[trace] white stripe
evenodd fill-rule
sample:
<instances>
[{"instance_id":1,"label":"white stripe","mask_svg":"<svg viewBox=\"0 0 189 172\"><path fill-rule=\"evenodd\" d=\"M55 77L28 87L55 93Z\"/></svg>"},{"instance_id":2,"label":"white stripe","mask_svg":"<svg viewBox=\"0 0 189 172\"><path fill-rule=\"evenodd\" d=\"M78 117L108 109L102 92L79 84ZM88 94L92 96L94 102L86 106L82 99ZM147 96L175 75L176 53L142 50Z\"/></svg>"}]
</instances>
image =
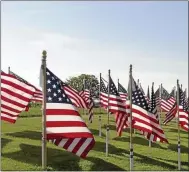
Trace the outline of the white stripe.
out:
<instances>
[{"instance_id":1,"label":"white stripe","mask_svg":"<svg viewBox=\"0 0 189 172\"><path fill-rule=\"evenodd\" d=\"M23 105L27 105L29 103L25 101L23 101L23 100L11 95L6 93L7 92L1 91L1 95L13 101L18 102Z\"/></svg>"},{"instance_id":2,"label":"white stripe","mask_svg":"<svg viewBox=\"0 0 189 172\"><path fill-rule=\"evenodd\" d=\"M5 108L1 107L1 114L2 112L3 111L9 113L12 115L17 116L18 114L18 113L11 111ZM2 103L1 102L1 104L2 104Z\"/></svg>"},{"instance_id":3,"label":"white stripe","mask_svg":"<svg viewBox=\"0 0 189 172\"><path fill-rule=\"evenodd\" d=\"M1 82L1 88L5 88L9 90L22 96L26 98L31 98L32 96L32 95L25 92L12 86L5 84ZM32 90L31 88L30 91L34 91L34 90L31 86Z\"/></svg>"},{"instance_id":4,"label":"white stripe","mask_svg":"<svg viewBox=\"0 0 189 172\"><path fill-rule=\"evenodd\" d=\"M72 152L75 147L81 139L82 138L75 138L68 148L67 151L68 151Z\"/></svg>"},{"instance_id":5,"label":"white stripe","mask_svg":"<svg viewBox=\"0 0 189 172\"><path fill-rule=\"evenodd\" d=\"M80 156L85 150L89 144L90 144L93 139L91 138L87 138L80 148L79 149L76 154L76 155Z\"/></svg>"},{"instance_id":6,"label":"white stripe","mask_svg":"<svg viewBox=\"0 0 189 172\"><path fill-rule=\"evenodd\" d=\"M84 122L80 116L68 115L46 115L46 120L49 121L73 121Z\"/></svg>"},{"instance_id":7,"label":"white stripe","mask_svg":"<svg viewBox=\"0 0 189 172\"><path fill-rule=\"evenodd\" d=\"M72 133L85 132L90 133L89 129L86 127L48 127L46 128L47 134L54 133Z\"/></svg>"},{"instance_id":8,"label":"white stripe","mask_svg":"<svg viewBox=\"0 0 189 172\"><path fill-rule=\"evenodd\" d=\"M1 100L1 104L5 105L12 108L13 109L17 110L21 112L21 111L26 107L22 108L11 103L7 102L2 99ZM26 103L26 105L27 105L27 104Z\"/></svg>"},{"instance_id":9,"label":"white stripe","mask_svg":"<svg viewBox=\"0 0 189 172\"><path fill-rule=\"evenodd\" d=\"M26 88L24 89L30 90L34 92L36 90L34 88L22 82L17 79L7 76L1 74L1 79L4 79L5 80L13 83L20 86L21 87ZM1 81L1 82L1 87L3 87L2 84L9 86L10 85L8 85L2 82L4 81Z\"/></svg>"},{"instance_id":10,"label":"white stripe","mask_svg":"<svg viewBox=\"0 0 189 172\"><path fill-rule=\"evenodd\" d=\"M71 104L67 104L57 103L46 103L46 109L66 109L73 110L77 111L76 107Z\"/></svg>"},{"instance_id":11,"label":"white stripe","mask_svg":"<svg viewBox=\"0 0 189 172\"><path fill-rule=\"evenodd\" d=\"M69 139L63 139L59 142L58 146L61 147L63 147L66 143L68 140ZM56 141L55 139L54 143Z\"/></svg>"},{"instance_id":12,"label":"white stripe","mask_svg":"<svg viewBox=\"0 0 189 172\"><path fill-rule=\"evenodd\" d=\"M18 118L17 116L15 117L10 116L3 113L1 113L1 116L4 117L15 120Z\"/></svg>"}]
</instances>

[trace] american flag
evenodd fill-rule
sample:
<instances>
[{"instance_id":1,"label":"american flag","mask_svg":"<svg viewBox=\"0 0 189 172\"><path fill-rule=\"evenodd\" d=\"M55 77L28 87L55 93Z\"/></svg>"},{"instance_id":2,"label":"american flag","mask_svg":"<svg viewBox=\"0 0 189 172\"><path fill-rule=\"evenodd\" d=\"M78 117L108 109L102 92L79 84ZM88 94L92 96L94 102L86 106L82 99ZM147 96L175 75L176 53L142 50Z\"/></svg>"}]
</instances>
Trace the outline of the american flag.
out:
<instances>
[{"instance_id":1,"label":"american flag","mask_svg":"<svg viewBox=\"0 0 189 172\"><path fill-rule=\"evenodd\" d=\"M106 110L107 109L108 103L108 90L106 86L105 85L104 80L106 82L101 76L100 78L100 95L99 93L100 97L99 95L100 100L100 104L102 108L103 106Z\"/></svg>"},{"instance_id":2,"label":"american flag","mask_svg":"<svg viewBox=\"0 0 189 172\"><path fill-rule=\"evenodd\" d=\"M149 134L153 135L158 138L158 141L168 143L168 142L165 136L164 132L161 127L158 120L156 118L155 114L151 112L151 111L147 102L141 90L134 80L132 77L132 80L132 89L132 116L135 123L133 124L133 128L137 129L143 132L149 133ZM154 108L153 112L155 110Z\"/></svg>"},{"instance_id":3,"label":"american flag","mask_svg":"<svg viewBox=\"0 0 189 172\"><path fill-rule=\"evenodd\" d=\"M154 82L152 85L151 96L151 100L150 107L149 111L153 114L154 114L157 120L159 121L157 107L156 102L156 98L154 92ZM158 136L147 132L143 132L143 133L147 139L153 142L157 141L161 141L161 140Z\"/></svg>"},{"instance_id":4,"label":"american flag","mask_svg":"<svg viewBox=\"0 0 189 172\"><path fill-rule=\"evenodd\" d=\"M150 94L149 87L148 85L147 96L147 103L150 103Z\"/></svg>"},{"instance_id":5,"label":"american flag","mask_svg":"<svg viewBox=\"0 0 189 172\"><path fill-rule=\"evenodd\" d=\"M179 88L179 123L182 128L188 132L189 130L189 113L187 107L186 96L180 87Z\"/></svg>"},{"instance_id":6,"label":"american flag","mask_svg":"<svg viewBox=\"0 0 189 172\"><path fill-rule=\"evenodd\" d=\"M162 85L161 90L161 98L159 93L160 91L159 87L155 94L156 95L157 103L163 111L168 112L169 112L172 107L173 103L172 105L172 102L168 101L170 98L170 96L167 90L164 89Z\"/></svg>"},{"instance_id":7,"label":"american flag","mask_svg":"<svg viewBox=\"0 0 189 172\"><path fill-rule=\"evenodd\" d=\"M164 125L165 123L165 125L173 119L176 115L178 108L176 101L173 106L170 110L170 111L166 113L165 117L166 117L163 123Z\"/></svg>"},{"instance_id":8,"label":"american flag","mask_svg":"<svg viewBox=\"0 0 189 172\"><path fill-rule=\"evenodd\" d=\"M116 129L119 136L121 136L122 131L125 125L126 127L127 125L127 123L126 123L128 119L129 114L126 111L126 105L125 101L123 101L119 94L117 89L111 77L109 75L109 111L114 114L115 114L116 124Z\"/></svg>"},{"instance_id":9,"label":"american flag","mask_svg":"<svg viewBox=\"0 0 189 172\"><path fill-rule=\"evenodd\" d=\"M175 97L175 93L176 89L175 91L176 88L174 87L171 92L168 98L168 102L173 106L174 105L176 101Z\"/></svg>"},{"instance_id":10,"label":"american flag","mask_svg":"<svg viewBox=\"0 0 189 172\"><path fill-rule=\"evenodd\" d=\"M84 78L83 84L83 88L82 89L79 93L79 94L85 101L86 102L88 103L89 102L90 92L90 86L88 82L87 84L87 82Z\"/></svg>"},{"instance_id":11,"label":"american flag","mask_svg":"<svg viewBox=\"0 0 189 172\"><path fill-rule=\"evenodd\" d=\"M79 108L82 108L87 109L88 107L87 108L87 103L81 96L80 94L79 96L79 92L67 84L65 84L64 88L65 92L71 100L74 105Z\"/></svg>"},{"instance_id":12,"label":"american flag","mask_svg":"<svg viewBox=\"0 0 189 172\"><path fill-rule=\"evenodd\" d=\"M43 96L42 91L37 88L33 85L21 77L14 73L15 72L10 71L10 75L11 74L14 76L20 81L34 88L35 90L35 92L31 100L31 101L38 102L42 102Z\"/></svg>"},{"instance_id":13,"label":"american flag","mask_svg":"<svg viewBox=\"0 0 189 172\"><path fill-rule=\"evenodd\" d=\"M66 84L64 83L47 68L46 69L46 80L47 78L46 89L47 94L46 99L46 127L47 139L49 140L53 140L54 144L60 147L62 147L66 150L75 154L80 157L85 158L89 151L91 150L95 143L94 137L90 131L87 127L85 123L80 116L80 115L76 108L67 94L65 90Z\"/></svg>"},{"instance_id":14,"label":"american flag","mask_svg":"<svg viewBox=\"0 0 189 172\"><path fill-rule=\"evenodd\" d=\"M20 113L25 110L26 107L30 101L34 94L35 90L32 86L30 86L19 80L14 76L11 74L7 74L3 72L1 72L1 120L3 120L11 123L15 123Z\"/></svg>"},{"instance_id":15,"label":"american flag","mask_svg":"<svg viewBox=\"0 0 189 172\"><path fill-rule=\"evenodd\" d=\"M128 98L128 94L125 88L118 82L118 90L119 94L123 101L126 101Z\"/></svg>"},{"instance_id":16,"label":"american flag","mask_svg":"<svg viewBox=\"0 0 189 172\"><path fill-rule=\"evenodd\" d=\"M148 105L150 103L150 99L148 97L145 93L142 87L141 83L140 82L139 87L140 89L145 98L147 102Z\"/></svg>"},{"instance_id":17,"label":"american flag","mask_svg":"<svg viewBox=\"0 0 189 172\"><path fill-rule=\"evenodd\" d=\"M89 122L92 123L93 115L93 111L94 103L92 97L92 95L91 84L87 83L85 79L84 81L82 91L79 92L79 95L84 99L87 104L89 111Z\"/></svg>"}]
</instances>

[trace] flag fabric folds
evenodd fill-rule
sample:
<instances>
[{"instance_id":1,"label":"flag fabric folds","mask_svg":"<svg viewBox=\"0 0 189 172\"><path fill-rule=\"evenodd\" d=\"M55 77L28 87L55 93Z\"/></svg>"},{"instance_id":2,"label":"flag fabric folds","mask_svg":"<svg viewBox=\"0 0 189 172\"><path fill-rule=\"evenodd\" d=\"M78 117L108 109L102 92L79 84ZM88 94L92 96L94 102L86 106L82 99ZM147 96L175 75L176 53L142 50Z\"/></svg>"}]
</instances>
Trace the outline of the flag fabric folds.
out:
<instances>
[{"instance_id":1,"label":"flag fabric folds","mask_svg":"<svg viewBox=\"0 0 189 172\"><path fill-rule=\"evenodd\" d=\"M42 91L37 88L32 84L27 81L13 72L11 70L10 73L11 74L14 76L20 81L34 88L35 90L34 94L31 100L31 101L38 102L42 102L42 100L43 96Z\"/></svg>"},{"instance_id":2,"label":"flag fabric folds","mask_svg":"<svg viewBox=\"0 0 189 172\"><path fill-rule=\"evenodd\" d=\"M156 116L154 113L155 109L153 109L153 112L151 111L147 102L141 90L134 80L132 77L132 80L132 89L132 117L134 121L133 128L137 129L143 132L148 133L154 137L158 137L158 141L168 143L168 142L165 136L164 132L161 127L158 120L157 121ZM153 138L152 140L154 140ZM155 140L157 140L156 138Z\"/></svg>"},{"instance_id":3,"label":"flag fabric folds","mask_svg":"<svg viewBox=\"0 0 189 172\"><path fill-rule=\"evenodd\" d=\"M52 140L55 145L62 147L66 150L80 157L85 158L90 150L92 149L95 143L94 137L81 117L74 104L67 94L64 88L68 88L67 84L64 83L47 68L46 69L46 90L47 94L46 99L46 132L48 140Z\"/></svg>"},{"instance_id":4,"label":"flag fabric folds","mask_svg":"<svg viewBox=\"0 0 189 172\"><path fill-rule=\"evenodd\" d=\"M123 101L126 101L128 98L128 94L125 88L118 82L118 92Z\"/></svg>"},{"instance_id":5,"label":"flag fabric folds","mask_svg":"<svg viewBox=\"0 0 189 172\"><path fill-rule=\"evenodd\" d=\"M1 120L3 120L11 123L15 123L20 113L25 110L28 104L36 91L33 86L31 86L19 80L14 76L11 74L7 74L3 72L1 72Z\"/></svg>"}]
</instances>

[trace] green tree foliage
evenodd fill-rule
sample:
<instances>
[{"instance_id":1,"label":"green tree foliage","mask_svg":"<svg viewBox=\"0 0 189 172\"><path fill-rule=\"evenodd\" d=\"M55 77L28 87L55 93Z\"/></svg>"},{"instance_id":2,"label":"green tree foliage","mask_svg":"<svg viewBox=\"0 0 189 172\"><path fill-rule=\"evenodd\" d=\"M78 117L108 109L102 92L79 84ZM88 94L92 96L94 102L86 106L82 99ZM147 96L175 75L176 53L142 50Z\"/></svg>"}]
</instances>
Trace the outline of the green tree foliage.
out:
<instances>
[{"instance_id":1,"label":"green tree foliage","mask_svg":"<svg viewBox=\"0 0 189 172\"><path fill-rule=\"evenodd\" d=\"M93 75L86 74L82 74L76 77L75 76L69 77L70 78L66 80L66 83L70 85L73 88L79 91L81 91L83 87L84 79L88 85L89 84L92 91L95 94L94 97L98 97L99 87L99 83L97 78Z\"/></svg>"}]
</instances>

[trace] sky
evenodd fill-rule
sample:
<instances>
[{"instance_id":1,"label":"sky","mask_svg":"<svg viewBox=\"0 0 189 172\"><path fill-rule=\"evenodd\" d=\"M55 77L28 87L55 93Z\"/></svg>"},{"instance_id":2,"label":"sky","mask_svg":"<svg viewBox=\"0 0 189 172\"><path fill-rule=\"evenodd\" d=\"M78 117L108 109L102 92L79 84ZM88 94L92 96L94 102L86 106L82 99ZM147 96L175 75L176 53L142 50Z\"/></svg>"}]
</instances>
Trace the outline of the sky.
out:
<instances>
[{"instance_id":1,"label":"sky","mask_svg":"<svg viewBox=\"0 0 189 172\"><path fill-rule=\"evenodd\" d=\"M1 5L1 69L7 73L9 65L12 71L28 81L39 87L39 74L41 62L42 51L47 50L47 66L50 70L64 81L71 76L77 76L83 73L88 74L94 74L98 79L101 72L103 78L107 79L109 68L111 71L111 75L116 85L118 79L124 87L128 88L129 72L129 67L131 63L133 67L132 73L135 80L139 79L145 92L147 91L147 87L154 82L156 90L162 82L164 88L170 92L176 84L177 78L183 87L188 89L188 2L167 2L152 2L148 1L140 2L131 2L127 1L113 2L109 1L99 2L100 1L92 2L88 1L78 2L49 1L31 2L27 1L23 2L3 1Z\"/></svg>"}]
</instances>

